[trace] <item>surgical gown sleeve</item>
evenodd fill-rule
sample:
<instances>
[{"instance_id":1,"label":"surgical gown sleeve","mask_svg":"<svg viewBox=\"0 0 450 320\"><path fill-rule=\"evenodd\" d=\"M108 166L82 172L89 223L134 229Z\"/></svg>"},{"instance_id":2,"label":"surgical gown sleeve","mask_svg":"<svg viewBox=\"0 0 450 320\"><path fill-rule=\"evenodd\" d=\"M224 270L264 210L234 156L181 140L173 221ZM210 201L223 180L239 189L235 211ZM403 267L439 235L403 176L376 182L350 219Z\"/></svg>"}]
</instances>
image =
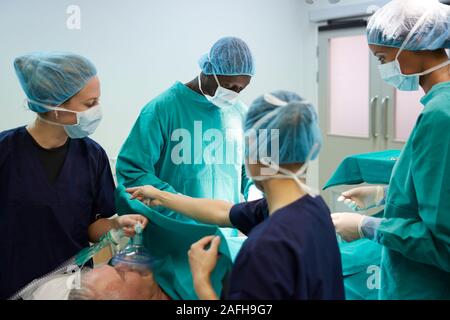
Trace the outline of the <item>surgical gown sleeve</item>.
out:
<instances>
[{"instance_id":1,"label":"surgical gown sleeve","mask_svg":"<svg viewBox=\"0 0 450 320\"><path fill-rule=\"evenodd\" d=\"M166 182L158 178L155 172L155 166L159 159L162 151L165 146L165 133L163 129L162 118L158 115L157 105L151 102L143 110L121 150L117 162L117 175L118 183L128 187L144 185L152 185L158 189L174 193L174 188Z\"/></svg>"},{"instance_id":2,"label":"surgical gown sleeve","mask_svg":"<svg viewBox=\"0 0 450 320\"><path fill-rule=\"evenodd\" d=\"M423 113L418 121L416 129L411 137L412 141L410 169L417 199L418 217L413 213L409 214L405 211L405 218L391 218L383 219L377 231L377 238L380 243L390 249L398 252L411 260L435 266L450 273L450 185L448 177L450 177L450 145L449 114L441 109L433 112Z\"/></svg>"}]
</instances>

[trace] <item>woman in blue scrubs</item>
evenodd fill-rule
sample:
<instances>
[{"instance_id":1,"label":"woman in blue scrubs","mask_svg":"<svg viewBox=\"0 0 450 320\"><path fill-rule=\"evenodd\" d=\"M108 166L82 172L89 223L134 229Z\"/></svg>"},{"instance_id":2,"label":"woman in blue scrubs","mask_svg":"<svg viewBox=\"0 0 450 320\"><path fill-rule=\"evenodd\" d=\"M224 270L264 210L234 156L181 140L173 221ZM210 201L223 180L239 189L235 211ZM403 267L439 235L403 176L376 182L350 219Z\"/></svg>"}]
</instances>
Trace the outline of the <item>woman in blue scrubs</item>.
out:
<instances>
[{"instance_id":1,"label":"woman in blue scrubs","mask_svg":"<svg viewBox=\"0 0 450 320\"><path fill-rule=\"evenodd\" d=\"M345 299L340 254L329 210L322 198L314 193L304 182L306 168L309 161L317 156L321 140L316 113L311 105L294 93L283 91L278 91L259 98L250 107L245 123L246 135L249 139L246 163L250 174L256 185L265 195L264 199L237 204L216 200L198 199L159 190L151 186L127 189L131 196L152 205L162 205L204 223L236 227L248 236L237 257L230 277L229 290L223 293L225 299L330 300ZM218 258L219 237L209 236L192 245L189 257L196 293L201 300L218 299L211 283L210 276L214 269Z\"/></svg>"},{"instance_id":2,"label":"woman in blue scrubs","mask_svg":"<svg viewBox=\"0 0 450 320\"><path fill-rule=\"evenodd\" d=\"M101 110L99 105L100 85L94 65L85 58L70 53L42 52L18 57L14 63L16 73L27 96L27 106L38 115L31 125L0 132L0 299L6 299L34 279L40 277L54 269L113 228L125 228L126 233L131 233L131 226L138 221L146 223L145 218L137 215L121 217L117 219L105 219L115 214L113 191L115 187L107 155L100 145L86 137L95 131L101 119Z\"/></svg>"}]
</instances>

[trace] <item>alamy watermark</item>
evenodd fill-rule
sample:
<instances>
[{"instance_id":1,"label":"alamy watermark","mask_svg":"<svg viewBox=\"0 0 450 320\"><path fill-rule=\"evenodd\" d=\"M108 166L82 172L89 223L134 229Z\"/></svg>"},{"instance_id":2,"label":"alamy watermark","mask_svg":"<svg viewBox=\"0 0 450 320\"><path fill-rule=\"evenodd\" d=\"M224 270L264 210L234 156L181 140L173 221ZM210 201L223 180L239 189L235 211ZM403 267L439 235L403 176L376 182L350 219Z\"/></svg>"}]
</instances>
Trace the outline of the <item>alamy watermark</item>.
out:
<instances>
[{"instance_id":1,"label":"alamy watermark","mask_svg":"<svg viewBox=\"0 0 450 320\"><path fill-rule=\"evenodd\" d=\"M80 30L81 28L81 8L77 5L69 5L66 10L66 14L69 15L66 21L66 25L67 29L72 30Z\"/></svg>"},{"instance_id":2,"label":"alamy watermark","mask_svg":"<svg viewBox=\"0 0 450 320\"><path fill-rule=\"evenodd\" d=\"M203 125L202 121L194 121L193 132L189 130L182 128L175 129L171 134L170 141L176 143L171 150L171 160L174 165L189 164L199 164L212 165L229 164L234 165L242 162L243 158L243 147L246 151L248 164L257 164L259 159L265 159L275 167L279 162L279 129L260 129L256 130L252 129L248 130L245 134L239 129L227 129L224 131L212 128L203 131ZM272 175L277 172L272 168L262 168L261 175Z\"/></svg>"},{"instance_id":3,"label":"alamy watermark","mask_svg":"<svg viewBox=\"0 0 450 320\"><path fill-rule=\"evenodd\" d=\"M380 276L381 270L380 266L376 265L371 265L367 267L366 273L369 275L366 282L367 288L370 290L379 290L380 288Z\"/></svg>"}]
</instances>

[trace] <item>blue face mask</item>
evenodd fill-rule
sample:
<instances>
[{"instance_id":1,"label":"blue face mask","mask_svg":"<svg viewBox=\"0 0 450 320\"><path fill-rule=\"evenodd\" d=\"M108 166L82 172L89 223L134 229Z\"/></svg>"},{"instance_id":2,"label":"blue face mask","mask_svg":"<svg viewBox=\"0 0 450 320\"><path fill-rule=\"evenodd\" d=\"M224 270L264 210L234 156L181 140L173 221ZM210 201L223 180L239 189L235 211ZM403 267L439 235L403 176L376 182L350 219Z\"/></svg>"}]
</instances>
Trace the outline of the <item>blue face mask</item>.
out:
<instances>
[{"instance_id":1,"label":"blue face mask","mask_svg":"<svg viewBox=\"0 0 450 320\"><path fill-rule=\"evenodd\" d=\"M408 75L402 74L398 58L398 53L395 60L391 62L379 65L379 69L382 79L388 84L393 86L401 91L418 91L420 82L420 77L431 73L450 64L450 60L440 64L432 68L420 73Z\"/></svg>"},{"instance_id":2,"label":"blue face mask","mask_svg":"<svg viewBox=\"0 0 450 320\"><path fill-rule=\"evenodd\" d=\"M405 48L409 41L416 31L421 24L421 20L426 18L426 13L422 17L411 30L403 42L396 55L394 61L380 65L379 66L380 75L384 81L388 84L393 86L401 91L416 91L419 89L420 81L420 77L429 74L450 64L450 60L449 60L434 67L419 73L407 75L402 73L400 65L398 59L401 53Z\"/></svg>"},{"instance_id":3,"label":"blue face mask","mask_svg":"<svg viewBox=\"0 0 450 320\"><path fill-rule=\"evenodd\" d=\"M44 119L39 113L38 116L41 121L54 125L62 126L66 132L69 137L73 139L79 139L84 138L94 133L101 121L103 116L102 110L100 105L94 106L86 110L81 112L69 110L64 108L48 106L44 104L34 101L27 99L25 102L26 106L30 102L41 107L50 111L59 111L72 113L76 114L77 123L70 125L66 125Z\"/></svg>"}]
</instances>

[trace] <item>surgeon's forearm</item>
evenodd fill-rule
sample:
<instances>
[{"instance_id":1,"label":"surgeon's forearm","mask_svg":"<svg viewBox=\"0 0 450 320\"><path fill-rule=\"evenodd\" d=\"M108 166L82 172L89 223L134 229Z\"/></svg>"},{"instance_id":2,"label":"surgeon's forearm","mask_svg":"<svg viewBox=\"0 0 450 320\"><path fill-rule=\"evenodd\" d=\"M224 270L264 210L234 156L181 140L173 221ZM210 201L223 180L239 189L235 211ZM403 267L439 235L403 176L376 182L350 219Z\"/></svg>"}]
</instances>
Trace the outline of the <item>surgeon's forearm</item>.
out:
<instances>
[{"instance_id":1,"label":"surgeon's forearm","mask_svg":"<svg viewBox=\"0 0 450 320\"><path fill-rule=\"evenodd\" d=\"M229 202L218 200L204 199L194 198L183 195L166 192L161 192L158 198L163 206L203 223L216 225L224 227L231 227L232 225L229 218L229 214L233 204Z\"/></svg>"},{"instance_id":2,"label":"surgeon's forearm","mask_svg":"<svg viewBox=\"0 0 450 320\"><path fill-rule=\"evenodd\" d=\"M112 229L115 228L115 229L119 228L119 227L115 219L109 219L101 218L90 225L88 229L88 237L89 241L93 243L98 242L103 235L107 233Z\"/></svg>"}]
</instances>

